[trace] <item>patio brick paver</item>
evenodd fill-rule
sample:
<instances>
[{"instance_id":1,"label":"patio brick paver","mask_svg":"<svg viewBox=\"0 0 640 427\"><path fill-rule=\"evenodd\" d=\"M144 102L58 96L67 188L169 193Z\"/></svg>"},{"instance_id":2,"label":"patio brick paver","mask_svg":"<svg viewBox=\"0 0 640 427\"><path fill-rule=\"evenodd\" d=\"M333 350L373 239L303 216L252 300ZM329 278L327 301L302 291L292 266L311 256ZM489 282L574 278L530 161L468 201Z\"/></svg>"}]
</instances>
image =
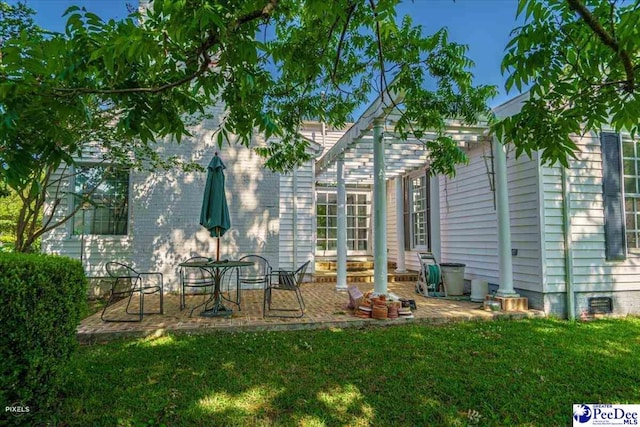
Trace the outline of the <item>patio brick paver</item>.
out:
<instances>
[{"instance_id":1,"label":"patio brick paver","mask_svg":"<svg viewBox=\"0 0 640 427\"><path fill-rule=\"evenodd\" d=\"M178 294L166 294L164 298L164 314L145 315L142 322L130 323L108 323L101 320L99 312L83 320L77 330L77 335L80 342L97 342L123 337L159 336L168 333L202 333L222 331L249 331L310 329L340 327L361 327L367 325L390 325L408 322L443 323L467 320L488 320L504 317L520 317L543 316L542 311L530 310L523 312L491 312L482 310L482 303L422 297L414 292L414 282L397 282L388 284L388 291L402 297L415 300L417 305L413 319L397 319L381 320L356 318L346 307L348 296L343 292L336 292L334 283L304 283L301 288L306 304L305 317L292 319L272 318L262 318L263 291L259 290L243 290L241 311L234 310L232 316L211 318L198 316L198 309L190 319L188 309L180 311ZM157 310L160 297L152 295L145 298L145 310ZM286 298L293 298L292 292L281 292L274 297L274 303L287 304ZM125 300L114 306L111 315L123 317ZM188 297L188 306L201 302L203 297ZM358 284L359 289L364 292L373 288L368 284ZM289 306L296 306L290 299Z\"/></svg>"}]
</instances>

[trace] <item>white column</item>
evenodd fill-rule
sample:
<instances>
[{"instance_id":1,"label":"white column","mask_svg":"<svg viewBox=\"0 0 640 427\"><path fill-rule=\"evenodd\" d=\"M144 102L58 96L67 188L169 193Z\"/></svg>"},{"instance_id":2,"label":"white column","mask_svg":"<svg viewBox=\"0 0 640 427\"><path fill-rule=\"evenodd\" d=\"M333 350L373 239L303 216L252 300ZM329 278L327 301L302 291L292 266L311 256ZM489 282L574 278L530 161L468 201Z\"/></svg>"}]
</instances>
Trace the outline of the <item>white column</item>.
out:
<instances>
[{"instance_id":1,"label":"white column","mask_svg":"<svg viewBox=\"0 0 640 427\"><path fill-rule=\"evenodd\" d=\"M495 183L497 203L498 240L499 272L499 288L497 292L497 296L504 297L516 297L520 296L514 291L513 284L511 244L509 207L506 156L503 145L498 139L494 137L493 142L493 148L496 168Z\"/></svg>"},{"instance_id":2,"label":"white column","mask_svg":"<svg viewBox=\"0 0 640 427\"><path fill-rule=\"evenodd\" d=\"M438 262L442 262L441 255L441 243L440 220L440 204L439 181L439 176L431 176L430 179L430 220L431 228L430 232L431 244L431 251Z\"/></svg>"},{"instance_id":3,"label":"white column","mask_svg":"<svg viewBox=\"0 0 640 427\"><path fill-rule=\"evenodd\" d=\"M396 223L397 249L396 272L401 273L406 272L405 253L405 245L404 214L404 201L403 180L402 176L395 177L395 192L396 214Z\"/></svg>"},{"instance_id":4,"label":"white column","mask_svg":"<svg viewBox=\"0 0 640 427\"><path fill-rule=\"evenodd\" d=\"M336 291L347 291L347 241L346 208L346 192L344 176L344 158L341 154L337 160L336 164L337 170L337 276Z\"/></svg>"},{"instance_id":5,"label":"white column","mask_svg":"<svg viewBox=\"0 0 640 427\"><path fill-rule=\"evenodd\" d=\"M387 294L387 288L387 218L386 211L387 207L386 198L385 159L383 131L384 123L383 119L375 119L373 129L374 173L374 263L374 291L380 294Z\"/></svg>"}]
</instances>

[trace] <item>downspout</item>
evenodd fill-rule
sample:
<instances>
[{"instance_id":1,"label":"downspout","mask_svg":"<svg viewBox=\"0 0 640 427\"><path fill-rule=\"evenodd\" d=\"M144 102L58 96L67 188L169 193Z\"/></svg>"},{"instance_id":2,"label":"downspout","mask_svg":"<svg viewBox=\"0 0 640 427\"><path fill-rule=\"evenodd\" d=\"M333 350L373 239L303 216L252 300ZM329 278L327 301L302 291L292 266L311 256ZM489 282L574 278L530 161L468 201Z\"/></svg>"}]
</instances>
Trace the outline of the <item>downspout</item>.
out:
<instances>
[{"instance_id":1,"label":"downspout","mask_svg":"<svg viewBox=\"0 0 640 427\"><path fill-rule=\"evenodd\" d=\"M292 249L293 255L292 266L292 270L295 270L297 267L297 168L294 168L292 174L293 185L292 192L293 190L292 205L292 228L293 245Z\"/></svg>"},{"instance_id":2,"label":"downspout","mask_svg":"<svg viewBox=\"0 0 640 427\"><path fill-rule=\"evenodd\" d=\"M322 121L321 124L321 139L322 149L324 150L326 147L326 125L324 121Z\"/></svg>"},{"instance_id":3,"label":"downspout","mask_svg":"<svg viewBox=\"0 0 640 427\"><path fill-rule=\"evenodd\" d=\"M565 277L567 313L568 319L571 320L576 318L575 305L575 298L573 286L573 259L571 246L572 246L571 212L570 209L570 185L568 175L565 167L561 167L562 190L563 198L562 208L563 210L563 225L564 251Z\"/></svg>"}]
</instances>

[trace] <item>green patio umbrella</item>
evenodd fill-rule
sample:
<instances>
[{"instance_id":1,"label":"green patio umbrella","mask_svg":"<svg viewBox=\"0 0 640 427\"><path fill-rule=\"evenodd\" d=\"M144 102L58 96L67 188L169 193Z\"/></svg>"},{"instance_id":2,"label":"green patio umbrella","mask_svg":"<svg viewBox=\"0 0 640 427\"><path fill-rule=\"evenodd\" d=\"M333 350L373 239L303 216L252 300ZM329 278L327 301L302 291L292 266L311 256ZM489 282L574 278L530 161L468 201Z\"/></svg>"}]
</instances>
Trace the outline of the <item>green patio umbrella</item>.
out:
<instances>
[{"instance_id":1,"label":"green patio umbrella","mask_svg":"<svg viewBox=\"0 0 640 427\"><path fill-rule=\"evenodd\" d=\"M216 237L217 242L216 261L218 261L220 252L219 243L219 239L231 227L229 212L225 192L225 179L224 172L225 166L216 152L208 167L208 172L200 219L200 224L209 230L212 237Z\"/></svg>"}]
</instances>

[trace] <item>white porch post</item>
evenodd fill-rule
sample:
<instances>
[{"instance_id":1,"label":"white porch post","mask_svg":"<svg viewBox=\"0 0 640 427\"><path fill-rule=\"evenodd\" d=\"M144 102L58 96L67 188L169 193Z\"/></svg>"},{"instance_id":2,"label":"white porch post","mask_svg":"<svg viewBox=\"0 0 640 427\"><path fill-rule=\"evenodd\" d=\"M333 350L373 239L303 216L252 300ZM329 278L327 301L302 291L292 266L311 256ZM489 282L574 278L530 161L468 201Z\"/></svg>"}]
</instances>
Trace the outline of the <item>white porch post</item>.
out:
<instances>
[{"instance_id":1,"label":"white porch post","mask_svg":"<svg viewBox=\"0 0 640 427\"><path fill-rule=\"evenodd\" d=\"M387 205L386 200L385 157L383 131L384 121L378 118L374 120L373 131L374 183L374 262L374 292L381 294L387 294L387 289L387 217L386 213Z\"/></svg>"},{"instance_id":2,"label":"white porch post","mask_svg":"<svg viewBox=\"0 0 640 427\"><path fill-rule=\"evenodd\" d=\"M347 286L346 268L347 264L347 237L346 214L346 192L344 176L344 156L340 155L337 159L336 163L337 171L337 276L336 291L347 291Z\"/></svg>"},{"instance_id":3,"label":"white porch post","mask_svg":"<svg viewBox=\"0 0 640 427\"><path fill-rule=\"evenodd\" d=\"M493 142L493 148L496 168L495 183L497 203L498 240L499 264L499 287L497 292L497 296L504 297L516 297L520 296L514 291L513 284L511 244L509 206L507 176L506 155L503 145L495 136Z\"/></svg>"},{"instance_id":4,"label":"white porch post","mask_svg":"<svg viewBox=\"0 0 640 427\"><path fill-rule=\"evenodd\" d=\"M395 193L396 215L396 224L397 246L396 272L402 273L406 272L405 253L404 207L403 179L401 175L395 178Z\"/></svg>"}]
</instances>

